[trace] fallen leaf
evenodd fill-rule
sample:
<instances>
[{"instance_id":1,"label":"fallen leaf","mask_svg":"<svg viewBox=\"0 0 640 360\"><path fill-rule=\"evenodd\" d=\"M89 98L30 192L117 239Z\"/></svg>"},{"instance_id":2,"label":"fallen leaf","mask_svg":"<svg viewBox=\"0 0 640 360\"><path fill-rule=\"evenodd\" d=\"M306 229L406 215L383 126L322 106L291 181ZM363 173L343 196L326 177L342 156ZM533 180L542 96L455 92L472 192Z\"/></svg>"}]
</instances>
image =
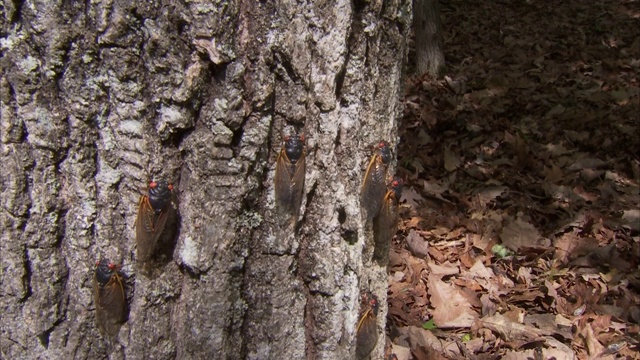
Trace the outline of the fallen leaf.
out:
<instances>
[{"instance_id":1,"label":"fallen leaf","mask_svg":"<svg viewBox=\"0 0 640 360\"><path fill-rule=\"evenodd\" d=\"M491 187L485 188L477 193L478 198L482 206L483 206L491 202L508 190L508 187L504 186L498 186L496 187Z\"/></svg>"},{"instance_id":2,"label":"fallen leaf","mask_svg":"<svg viewBox=\"0 0 640 360\"><path fill-rule=\"evenodd\" d=\"M461 164L461 160L456 153L453 152L450 147L446 146L444 149L444 166L447 171L451 172L457 169Z\"/></svg>"},{"instance_id":3,"label":"fallen leaf","mask_svg":"<svg viewBox=\"0 0 640 360\"><path fill-rule=\"evenodd\" d=\"M460 289L455 286L446 283L442 281L440 276L434 275L429 275L428 282L429 293L431 296L431 303L434 309L431 313L436 324L439 328L462 327L470 327L477 318L477 313L473 310L471 305Z\"/></svg>"},{"instance_id":4,"label":"fallen leaf","mask_svg":"<svg viewBox=\"0 0 640 360\"><path fill-rule=\"evenodd\" d=\"M419 202L420 202L425 199L418 193L417 193L413 187L409 187L403 189L400 201L405 202L415 210L419 207Z\"/></svg>"},{"instance_id":5,"label":"fallen leaf","mask_svg":"<svg viewBox=\"0 0 640 360\"><path fill-rule=\"evenodd\" d=\"M603 167L607 165L607 162L603 160L595 158L586 158L584 159L580 159L578 160L568 167L568 170L575 171L585 169L595 169Z\"/></svg>"},{"instance_id":6,"label":"fallen leaf","mask_svg":"<svg viewBox=\"0 0 640 360\"><path fill-rule=\"evenodd\" d=\"M484 266L483 262L479 261L477 261L468 271L468 273L472 278L476 278L489 279L495 276L494 272L490 269Z\"/></svg>"},{"instance_id":7,"label":"fallen leaf","mask_svg":"<svg viewBox=\"0 0 640 360\"><path fill-rule=\"evenodd\" d=\"M546 117L552 117L557 115L561 115L565 111L565 107L561 104L557 104L556 106L551 109L547 112Z\"/></svg>"},{"instance_id":8,"label":"fallen leaf","mask_svg":"<svg viewBox=\"0 0 640 360\"><path fill-rule=\"evenodd\" d=\"M495 314L494 316L483 318L480 322L481 326L485 327L495 332L505 341L523 341L527 342L534 341L545 335L552 335L547 331L541 330L534 327L525 325L515 322L509 320L501 314Z\"/></svg>"},{"instance_id":9,"label":"fallen leaf","mask_svg":"<svg viewBox=\"0 0 640 360\"><path fill-rule=\"evenodd\" d=\"M580 330L580 334L583 338L586 346L590 355L594 357L602 353L605 349L603 345L598 341L590 324L585 324L585 326Z\"/></svg>"},{"instance_id":10,"label":"fallen leaf","mask_svg":"<svg viewBox=\"0 0 640 360\"><path fill-rule=\"evenodd\" d=\"M543 243L540 235L536 228L531 224L520 219L519 219L509 221L503 228L499 236L503 244L516 252L523 246L529 247L541 245Z\"/></svg>"},{"instance_id":11,"label":"fallen leaf","mask_svg":"<svg viewBox=\"0 0 640 360\"><path fill-rule=\"evenodd\" d=\"M402 330L407 336L416 360L445 360L451 358L459 358L460 354L459 350L455 342L442 342L430 331L414 326Z\"/></svg>"},{"instance_id":12,"label":"fallen leaf","mask_svg":"<svg viewBox=\"0 0 640 360\"><path fill-rule=\"evenodd\" d=\"M628 226L633 230L636 231L640 231L640 209L633 209L629 210L624 210L623 212L622 219L626 221Z\"/></svg>"},{"instance_id":13,"label":"fallen leaf","mask_svg":"<svg viewBox=\"0 0 640 360\"><path fill-rule=\"evenodd\" d=\"M406 241L408 250L415 256L419 258L424 258L428 256L429 250L429 244L418 232L413 229L411 229L406 237Z\"/></svg>"},{"instance_id":14,"label":"fallen leaf","mask_svg":"<svg viewBox=\"0 0 640 360\"><path fill-rule=\"evenodd\" d=\"M432 262L428 262L428 266L430 270L430 274L435 275L445 276L459 274L460 272L459 267L455 265L449 264L448 263L441 265L436 264Z\"/></svg>"}]
</instances>

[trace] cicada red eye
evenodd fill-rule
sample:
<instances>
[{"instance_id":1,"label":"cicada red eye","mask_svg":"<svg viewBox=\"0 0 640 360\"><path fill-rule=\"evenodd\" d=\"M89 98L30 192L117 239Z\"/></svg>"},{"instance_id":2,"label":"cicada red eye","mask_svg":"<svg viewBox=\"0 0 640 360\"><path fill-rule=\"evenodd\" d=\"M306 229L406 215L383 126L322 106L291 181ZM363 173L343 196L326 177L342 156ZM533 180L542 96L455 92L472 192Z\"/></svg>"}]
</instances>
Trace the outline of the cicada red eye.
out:
<instances>
[{"instance_id":1,"label":"cicada red eye","mask_svg":"<svg viewBox=\"0 0 640 360\"><path fill-rule=\"evenodd\" d=\"M168 187L169 190L172 191L173 191L173 184L169 184Z\"/></svg>"},{"instance_id":2,"label":"cicada red eye","mask_svg":"<svg viewBox=\"0 0 640 360\"><path fill-rule=\"evenodd\" d=\"M302 199L305 177L305 163L306 155L304 147L304 135L294 135L292 136L286 136L284 145L281 150L276 161L276 169L274 179L274 185L276 208L280 217L291 225L295 225L297 220Z\"/></svg>"},{"instance_id":3,"label":"cicada red eye","mask_svg":"<svg viewBox=\"0 0 640 360\"><path fill-rule=\"evenodd\" d=\"M103 259L97 262L93 277L94 299L96 310L96 318L98 327L103 336L114 337L118 334L120 327L124 321L125 308L126 304L124 288L120 274L115 270L117 266L111 263L107 259Z\"/></svg>"},{"instance_id":4,"label":"cicada red eye","mask_svg":"<svg viewBox=\"0 0 640 360\"><path fill-rule=\"evenodd\" d=\"M153 181L151 181L149 185L150 188L152 189L157 187L157 183Z\"/></svg>"}]
</instances>

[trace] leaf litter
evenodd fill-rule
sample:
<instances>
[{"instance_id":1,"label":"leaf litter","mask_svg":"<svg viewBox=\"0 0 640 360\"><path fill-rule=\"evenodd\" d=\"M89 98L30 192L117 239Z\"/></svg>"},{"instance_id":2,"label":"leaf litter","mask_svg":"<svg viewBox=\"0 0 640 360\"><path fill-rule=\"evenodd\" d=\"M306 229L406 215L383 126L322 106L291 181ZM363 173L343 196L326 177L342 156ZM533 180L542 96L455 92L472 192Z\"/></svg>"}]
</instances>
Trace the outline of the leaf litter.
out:
<instances>
[{"instance_id":1,"label":"leaf litter","mask_svg":"<svg viewBox=\"0 0 640 360\"><path fill-rule=\"evenodd\" d=\"M517 1L466 2L455 0L440 3L447 69L442 79L409 76L406 83L405 114L400 126L399 171L406 182L400 208L401 222L390 253L388 303L388 351L400 359L640 359L640 78L640 6L636 0L575 1L571 2Z\"/></svg>"}]
</instances>

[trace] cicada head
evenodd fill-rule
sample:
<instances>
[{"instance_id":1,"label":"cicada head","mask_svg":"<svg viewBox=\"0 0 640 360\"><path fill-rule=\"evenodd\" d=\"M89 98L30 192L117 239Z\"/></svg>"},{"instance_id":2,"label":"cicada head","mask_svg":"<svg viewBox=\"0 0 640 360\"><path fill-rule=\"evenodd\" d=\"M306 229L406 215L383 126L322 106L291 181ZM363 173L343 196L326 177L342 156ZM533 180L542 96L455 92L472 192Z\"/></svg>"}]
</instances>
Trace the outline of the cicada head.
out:
<instances>
[{"instance_id":1,"label":"cicada head","mask_svg":"<svg viewBox=\"0 0 640 360\"><path fill-rule=\"evenodd\" d=\"M287 157L291 164L295 164L302 156L304 151L304 135L299 135L297 134L292 136L285 136L285 142L284 149Z\"/></svg>"},{"instance_id":2,"label":"cicada head","mask_svg":"<svg viewBox=\"0 0 640 360\"><path fill-rule=\"evenodd\" d=\"M403 187L403 183L401 179L399 178L393 178L388 185L389 190L394 192L395 197L397 202L398 200L399 202L402 193Z\"/></svg>"},{"instance_id":3,"label":"cicada head","mask_svg":"<svg viewBox=\"0 0 640 360\"><path fill-rule=\"evenodd\" d=\"M171 194L173 189L173 185L163 180L157 182L151 181L149 185L149 201L156 213L160 213L161 211L165 209L171 200Z\"/></svg>"},{"instance_id":4,"label":"cicada head","mask_svg":"<svg viewBox=\"0 0 640 360\"><path fill-rule=\"evenodd\" d=\"M105 286L109 282L114 274L117 270L116 265L110 262L106 258L96 262L95 278L99 285Z\"/></svg>"},{"instance_id":5,"label":"cicada head","mask_svg":"<svg viewBox=\"0 0 640 360\"><path fill-rule=\"evenodd\" d=\"M373 316L377 316L379 309L379 304L376 296L372 294L370 294L368 301L368 305L370 308L373 314Z\"/></svg>"},{"instance_id":6,"label":"cicada head","mask_svg":"<svg viewBox=\"0 0 640 360\"><path fill-rule=\"evenodd\" d=\"M387 165L391 162L392 158L392 154L390 146L388 142L383 140L377 144L377 151L383 164Z\"/></svg>"}]
</instances>

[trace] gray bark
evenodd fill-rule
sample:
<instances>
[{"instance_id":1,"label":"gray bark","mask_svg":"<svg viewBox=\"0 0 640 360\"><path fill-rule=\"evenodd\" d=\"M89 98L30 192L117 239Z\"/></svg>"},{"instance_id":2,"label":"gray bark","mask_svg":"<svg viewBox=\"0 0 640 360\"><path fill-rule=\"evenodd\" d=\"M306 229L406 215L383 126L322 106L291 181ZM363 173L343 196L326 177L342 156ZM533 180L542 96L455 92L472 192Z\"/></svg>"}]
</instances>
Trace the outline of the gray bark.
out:
<instances>
[{"instance_id":1,"label":"gray bark","mask_svg":"<svg viewBox=\"0 0 640 360\"><path fill-rule=\"evenodd\" d=\"M396 120L402 111L399 102L407 25L411 23L411 3L405 0L386 2L187 2L169 1L144 3L115 0L80 2L39 0L23 2L4 0L0 15L1 34L0 125L2 146L1 203L0 357L7 359L43 358L218 359L345 359L353 356L360 291L371 289L386 304L386 270L371 262L372 242L370 228L361 222L358 200L359 185L370 154L368 145L383 138L396 145ZM163 177L175 184L180 222L173 252L151 277L136 274L134 225L138 200L150 179ZM275 160L285 134L300 131L307 137L306 183L298 232L281 229L275 218L272 184ZM103 256L123 265L130 312L116 339L110 342L101 336L96 326L91 281L95 262ZM378 316L380 338L374 359L382 354L386 310Z\"/></svg>"},{"instance_id":2,"label":"gray bark","mask_svg":"<svg viewBox=\"0 0 640 360\"><path fill-rule=\"evenodd\" d=\"M438 0L414 0L414 28L415 32L416 66L419 74L423 74L427 73L433 76L438 76L445 65L444 54L442 48L442 39Z\"/></svg>"}]
</instances>

